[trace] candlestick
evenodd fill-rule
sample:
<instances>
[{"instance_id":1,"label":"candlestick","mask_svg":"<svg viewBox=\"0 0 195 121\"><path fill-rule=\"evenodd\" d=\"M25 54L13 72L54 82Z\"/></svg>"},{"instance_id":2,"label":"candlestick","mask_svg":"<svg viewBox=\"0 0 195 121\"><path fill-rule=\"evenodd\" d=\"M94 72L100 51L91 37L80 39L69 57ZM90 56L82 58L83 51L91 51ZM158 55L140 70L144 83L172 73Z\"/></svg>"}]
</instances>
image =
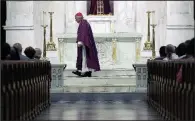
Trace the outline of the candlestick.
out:
<instances>
[{"instance_id":1,"label":"candlestick","mask_svg":"<svg viewBox=\"0 0 195 121\"><path fill-rule=\"evenodd\" d=\"M148 31L147 36L147 40L144 44L144 50L151 50L153 48L151 48L150 35L150 17L151 11L147 11L147 13L146 11L148 19L148 23L147 28L148 29L147 33Z\"/></svg>"},{"instance_id":2,"label":"candlestick","mask_svg":"<svg viewBox=\"0 0 195 121\"><path fill-rule=\"evenodd\" d=\"M116 48L117 44L116 46L117 39L115 38L113 39L112 40L112 52L113 50L112 55L113 63L116 64L117 58L117 46Z\"/></svg>"},{"instance_id":3,"label":"candlestick","mask_svg":"<svg viewBox=\"0 0 195 121\"><path fill-rule=\"evenodd\" d=\"M136 61L139 61L140 59L140 40L136 40Z\"/></svg>"},{"instance_id":4,"label":"candlestick","mask_svg":"<svg viewBox=\"0 0 195 121\"><path fill-rule=\"evenodd\" d=\"M114 21L112 21L111 24L111 31L113 34L115 30L114 27Z\"/></svg>"},{"instance_id":5,"label":"candlestick","mask_svg":"<svg viewBox=\"0 0 195 121\"><path fill-rule=\"evenodd\" d=\"M156 55L155 48L155 30L156 24L151 24L152 28L153 39L152 44L152 59L155 59Z\"/></svg>"},{"instance_id":6,"label":"candlestick","mask_svg":"<svg viewBox=\"0 0 195 121\"><path fill-rule=\"evenodd\" d=\"M48 60L46 57L46 28L49 26L47 25L41 25L42 28L43 26L43 38L44 36L43 45L43 56L42 60Z\"/></svg>"},{"instance_id":7,"label":"candlestick","mask_svg":"<svg viewBox=\"0 0 195 121\"><path fill-rule=\"evenodd\" d=\"M50 40L47 44L47 50L50 51L56 51L57 50L55 46L56 46L53 40L53 21L52 16L54 12L48 12L50 15Z\"/></svg>"}]
</instances>

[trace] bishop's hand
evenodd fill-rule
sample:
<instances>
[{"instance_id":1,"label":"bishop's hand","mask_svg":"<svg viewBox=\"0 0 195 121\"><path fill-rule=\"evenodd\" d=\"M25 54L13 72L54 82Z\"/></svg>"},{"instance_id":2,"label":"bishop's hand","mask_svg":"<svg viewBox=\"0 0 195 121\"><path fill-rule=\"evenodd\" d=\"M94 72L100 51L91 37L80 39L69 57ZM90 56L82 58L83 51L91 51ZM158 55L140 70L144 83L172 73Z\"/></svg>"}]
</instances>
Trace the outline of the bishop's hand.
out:
<instances>
[{"instance_id":1,"label":"bishop's hand","mask_svg":"<svg viewBox=\"0 0 195 121\"><path fill-rule=\"evenodd\" d=\"M77 44L78 47L82 47L83 45L83 43L79 41Z\"/></svg>"}]
</instances>

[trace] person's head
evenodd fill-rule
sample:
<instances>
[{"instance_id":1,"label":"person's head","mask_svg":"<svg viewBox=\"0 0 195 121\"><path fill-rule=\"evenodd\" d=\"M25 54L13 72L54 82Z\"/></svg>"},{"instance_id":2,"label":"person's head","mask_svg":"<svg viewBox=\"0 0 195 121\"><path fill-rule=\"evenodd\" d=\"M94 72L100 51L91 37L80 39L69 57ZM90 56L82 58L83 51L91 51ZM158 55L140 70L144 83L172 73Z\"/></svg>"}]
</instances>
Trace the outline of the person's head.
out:
<instances>
[{"instance_id":1,"label":"person's head","mask_svg":"<svg viewBox=\"0 0 195 121\"><path fill-rule=\"evenodd\" d=\"M160 57L166 57L166 55L165 51L166 47L165 46L161 46L159 51Z\"/></svg>"},{"instance_id":2,"label":"person's head","mask_svg":"<svg viewBox=\"0 0 195 121\"><path fill-rule=\"evenodd\" d=\"M80 12L76 14L75 16L75 20L78 24L79 23L83 20L83 17L82 12L81 14Z\"/></svg>"},{"instance_id":3,"label":"person's head","mask_svg":"<svg viewBox=\"0 0 195 121\"><path fill-rule=\"evenodd\" d=\"M11 49L10 45L7 43L2 43L1 47L2 45L1 49L2 47L1 55L1 59L4 60L5 60L10 53Z\"/></svg>"},{"instance_id":4,"label":"person's head","mask_svg":"<svg viewBox=\"0 0 195 121\"><path fill-rule=\"evenodd\" d=\"M37 59L40 59L42 54L42 52L40 48L35 48L35 50L36 52L34 57Z\"/></svg>"},{"instance_id":5,"label":"person's head","mask_svg":"<svg viewBox=\"0 0 195 121\"><path fill-rule=\"evenodd\" d=\"M181 43L181 45L180 43L176 49L176 53L179 57L185 55L186 53L186 48L187 50L186 46L187 48L186 43Z\"/></svg>"},{"instance_id":6,"label":"person's head","mask_svg":"<svg viewBox=\"0 0 195 121\"><path fill-rule=\"evenodd\" d=\"M195 58L195 52L194 54L195 48L194 40L195 42L194 37L193 40L192 38L187 46L187 47L186 51L187 50L186 54L189 55L194 56Z\"/></svg>"},{"instance_id":7,"label":"person's head","mask_svg":"<svg viewBox=\"0 0 195 121\"><path fill-rule=\"evenodd\" d=\"M192 40L190 40L186 40L185 43L187 47L188 45L191 41Z\"/></svg>"},{"instance_id":8,"label":"person's head","mask_svg":"<svg viewBox=\"0 0 195 121\"><path fill-rule=\"evenodd\" d=\"M10 56L9 60L10 59L11 60L20 60L20 56L17 48L13 47L11 47Z\"/></svg>"},{"instance_id":9,"label":"person's head","mask_svg":"<svg viewBox=\"0 0 195 121\"><path fill-rule=\"evenodd\" d=\"M166 47L165 51L167 56L170 57L172 53L175 53L175 46L171 45L173 44L168 44Z\"/></svg>"},{"instance_id":10,"label":"person's head","mask_svg":"<svg viewBox=\"0 0 195 121\"><path fill-rule=\"evenodd\" d=\"M27 57L31 59L35 59L34 58L36 52L35 49L30 46L26 48L24 52Z\"/></svg>"},{"instance_id":11,"label":"person's head","mask_svg":"<svg viewBox=\"0 0 195 121\"><path fill-rule=\"evenodd\" d=\"M22 45L20 43L16 43L12 46L15 47L17 49L19 54L23 53L22 52Z\"/></svg>"}]
</instances>

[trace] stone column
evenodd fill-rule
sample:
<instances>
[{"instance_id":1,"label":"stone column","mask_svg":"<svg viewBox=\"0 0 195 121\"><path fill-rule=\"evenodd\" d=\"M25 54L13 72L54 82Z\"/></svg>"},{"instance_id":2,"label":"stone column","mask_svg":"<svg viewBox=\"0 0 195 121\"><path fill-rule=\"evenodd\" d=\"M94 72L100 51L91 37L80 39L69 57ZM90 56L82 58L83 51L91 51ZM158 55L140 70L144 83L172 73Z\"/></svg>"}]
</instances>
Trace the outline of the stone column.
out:
<instances>
[{"instance_id":1,"label":"stone column","mask_svg":"<svg viewBox=\"0 0 195 121\"><path fill-rule=\"evenodd\" d=\"M146 41L147 37L147 16L146 12L147 10L146 5L146 1L133 1L136 2L136 11L135 20L136 32L144 34L143 35L141 42L141 46L140 50L142 51L144 46L144 42Z\"/></svg>"},{"instance_id":2,"label":"stone column","mask_svg":"<svg viewBox=\"0 0 195 121\"><path fill-rule=\"evenodd\" d=\"M186 41L184 40L191 39L193 36L194 38L194 30L193 7L193 1L167 1L167 18L166 35L166 40L164 41L164 45L168 44L172 44L176 46L180 43Z\"/></svg>"},{"instance_id":3,"label":"stone column","mask_svg":"<svg viewBox=\"0 0 195 121\"><path fill-rule=\"evenodd\" d=\"M134 32L135 30L135 19L136 5L134 1L114 1L114 17L115 15L117 19L116 22L116 32Z\"/></svg>"},{"instance_id":4,"label":"stone column","mask_svg":"<svg viewBox=\"0 0 195 121\"><path fill-rule=\"evenodd\" d=\"M35 44L34 41L34 36L33 11L33 1L7 1L7 15L6 26L4 26L4 28L6 31L6 41L12 46L14 43L18 42L22 44L24 49L25 48L28 46L32 46L33 48Z\"/></svg>"},{"instance_id":5,"label":"stone column","mask_svg":"<svg viewBox=\"0 0 195 121\"><path fill-rule=\"evenodd\" d=\"M87 1L75 1L76 11L77 12L81 12L85 18L86 15L87 17Z\"/></svg>"},{"instance_id":6,"label":"stone column","mask_svg":"<svg viewBox=\"0 0 195 121\"><path fill-rule=\"evenodd\" d=\"M77 33L77 29L78 25L75 21L75 20L74 16L77 11L76 10L76 1L67 1L66 6L66 11L68 11L66 14L66 31L65 29L66 33Z\"/></svg>"}]
</instances>

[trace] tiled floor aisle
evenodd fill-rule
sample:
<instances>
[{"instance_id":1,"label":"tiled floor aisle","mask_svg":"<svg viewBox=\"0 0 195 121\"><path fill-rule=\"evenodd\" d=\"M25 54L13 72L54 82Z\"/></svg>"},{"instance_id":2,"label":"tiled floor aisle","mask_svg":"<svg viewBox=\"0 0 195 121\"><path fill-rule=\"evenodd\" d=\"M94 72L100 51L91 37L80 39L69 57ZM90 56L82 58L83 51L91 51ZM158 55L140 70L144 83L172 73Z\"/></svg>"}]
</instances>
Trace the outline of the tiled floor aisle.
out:
<instances>
[{"instance_id":1,"label":"tiled floor aisle","mask_svg":"<svg viewBox=\"0 0 195 121\"><path fill-rule=\"evenodd\" d=\"M86 102L82 101L74 102L65 102L61 101L51 105L51 107L47 110L42 113L37 119L38 120L159 120L161 119L157 113L152 109L143 101L120 102Z\"/></svg>"}]
</instances>

